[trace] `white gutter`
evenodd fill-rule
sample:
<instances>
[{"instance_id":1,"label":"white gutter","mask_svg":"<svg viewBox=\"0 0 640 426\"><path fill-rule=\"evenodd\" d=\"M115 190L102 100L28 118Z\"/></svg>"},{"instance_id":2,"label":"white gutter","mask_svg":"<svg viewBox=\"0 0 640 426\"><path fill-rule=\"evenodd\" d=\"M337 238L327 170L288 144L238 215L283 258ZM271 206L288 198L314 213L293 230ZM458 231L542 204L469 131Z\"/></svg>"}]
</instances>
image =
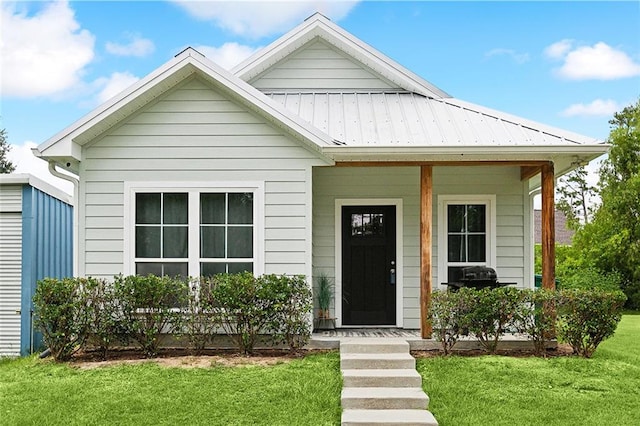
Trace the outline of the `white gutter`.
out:
<instances>
[{"instance_id":1,"label":"white gutter","mask_svg":"<svg viewBox=\"0 0 640 426\"><path fill-rule=\"evenodd\" d=\"M73 276L78 276L79 266L78 255L79 251L79 212L77 200L79 199L79 180L72 176L59 172L56 168L56 163L52 160L48 160L48 166L49 172L54 176L72 183L73 185L73 252Z\"/></svg>"}]
</instances>

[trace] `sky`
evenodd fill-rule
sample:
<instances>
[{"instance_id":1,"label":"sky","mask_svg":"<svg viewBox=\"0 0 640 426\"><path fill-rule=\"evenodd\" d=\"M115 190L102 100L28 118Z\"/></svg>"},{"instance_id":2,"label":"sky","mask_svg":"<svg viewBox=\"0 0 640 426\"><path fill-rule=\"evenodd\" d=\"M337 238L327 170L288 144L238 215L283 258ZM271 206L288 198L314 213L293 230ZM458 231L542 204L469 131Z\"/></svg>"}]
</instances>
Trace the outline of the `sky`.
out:
<instances>
[{"instance_id":1,"label":"sky","mask_svg":"<svg viewBox=\"0 0 640 426\"><path fill-rule=\"evenodd\" d=\"M256 1L56 1L14 2L1 0L0 73L0 128L6 129L12 149L8 157L17 165L16 173L31 173L70 193L71 185L48 174L46 163L32 156L31 150L164 63L189 45L224 67L231 68L259 48L264 47L318 11L354 35L454 97L601 140L607 140L611 116L640 97L640 1L530 1L465 2L459 1Z\"/></svg>"}]
</instances>

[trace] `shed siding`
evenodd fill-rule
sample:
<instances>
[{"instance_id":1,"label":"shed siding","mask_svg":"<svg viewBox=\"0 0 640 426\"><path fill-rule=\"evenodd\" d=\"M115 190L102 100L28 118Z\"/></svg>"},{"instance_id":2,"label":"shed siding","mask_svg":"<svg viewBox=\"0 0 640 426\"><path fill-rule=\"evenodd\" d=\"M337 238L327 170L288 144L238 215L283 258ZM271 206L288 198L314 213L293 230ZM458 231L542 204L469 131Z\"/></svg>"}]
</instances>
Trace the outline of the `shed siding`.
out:
<instances>
[{"instance_id":1,"label":"shed siding","mask_svg":"<svg viewBox=\"0 0 640 426\"><path fill-rule=\"evenodd\" d=\"M22 188L18 186L3 186L0 192L0 356L16 356L20 354L20 297L22 254Z\"/></svg>"},{"instance_id":2,"label":"shed siding","mask_svg":"<svg viewBox=\"0 0 640 426\"><path fill-rule=\"evenodd\" d=\"M321 40L316 39L253 79L250 83L255 87L263 91L286 90L346 90L350 91L367 90L389 90L400 89L395 85L384 79L362 64L349 57L338 49Z\"/></svg>"},{"instance_id":3,"label":"shed siding","mask_svg":"<svg viewBox=\"0 0 640 426\"><path fill-rule=\"evenodd\" d=\"M207 182L254 181L264 182L265 193L264 218L264 273L308 274L309 245L306 218L309 214L310 197L308 181L311 167L323 163L317 156L260 117L222 95L200 79L194 78L183 83L112 131L84 149L81 167L80 256L81 274L101 277L111 277L126 270L124 255L124 182L159 182L182 183Z\"/></svg>"},{"instance_id":4,"label":"shed siding","mask_svg":"<svg viewBox=\"0 0 640 426\"><path fill-rule=\"evenodd\" d=\"M73 276L73 207L66 203L42 191L30 186L24 186L23 191L22 243L22 256L23 260L21 284L22 288L21 303L21 354L25 355L39 349L41 345L41 335L33 329L32 317L33 307L32 299L35 292L37 281L47 277L54 278L61 278Z\"/></svg>"},{"instance_id":5,"label":"shed siding","mask_svg":"<svg viewBox=\"0 0 640 426\"><path fill-rule=\"evenodd\" d=\"M405 328L420 328L419 291L420 262L419 219L420 172L418 167L349 168L315 168L313 176L313 268L314 276L323 273L335 278L335 200L342 198L401 198L403 202L403 241L404 245L403 274L403 304L404 308L403 319ZM496 214L497 272L501 281L517 282L519 287L523 287L524 277L524 217L523 198L524 185L520 180L518 167L434 167L433 234L433 276L434 288L438 288L438 249L437 245L438 231L438 215L437 196L443 194L496 194Z\"/></svg>"}]
</instances>

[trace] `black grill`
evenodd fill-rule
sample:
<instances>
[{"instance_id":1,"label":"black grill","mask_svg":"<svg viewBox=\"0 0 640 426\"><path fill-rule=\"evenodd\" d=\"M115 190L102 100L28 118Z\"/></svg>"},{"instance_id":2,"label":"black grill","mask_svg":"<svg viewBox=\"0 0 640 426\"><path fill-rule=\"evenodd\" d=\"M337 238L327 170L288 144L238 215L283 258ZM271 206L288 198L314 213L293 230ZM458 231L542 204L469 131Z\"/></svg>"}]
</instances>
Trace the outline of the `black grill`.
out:
<instances>
[{"instance_id":1,"label":"black grill","mask_svg":"<svg viewBox=\"0 0 640 426\"><path fill-rule=\"evenodd\" d=\"M499 283L496 272L493 268L482 266L471 266L469 267L465 267L461 269L461 275L457 281L448 283L444 283L450 291L456 291L460 288L465 287L471 287L476 289L489 288L496 288L517 284L515 283Z\"/></svg>"}]
</instances>

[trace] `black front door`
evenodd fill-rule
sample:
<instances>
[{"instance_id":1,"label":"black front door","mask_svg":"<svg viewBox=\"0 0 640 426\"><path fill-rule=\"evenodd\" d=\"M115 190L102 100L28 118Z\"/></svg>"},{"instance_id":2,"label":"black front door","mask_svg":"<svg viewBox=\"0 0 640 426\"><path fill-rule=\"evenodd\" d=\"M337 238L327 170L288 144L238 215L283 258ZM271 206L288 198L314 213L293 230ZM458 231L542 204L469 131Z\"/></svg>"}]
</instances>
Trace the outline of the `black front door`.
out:
<instances>
[{"instance_id":1,"label":"black front door","mask_svg":"<svg viewBox=\"0 0 640 426\"><path fill-rule=\"evenodd\" d=\"M396 206L344 206L342 213L342 325L396 325Z\"/></svg>"}]
</instances>

